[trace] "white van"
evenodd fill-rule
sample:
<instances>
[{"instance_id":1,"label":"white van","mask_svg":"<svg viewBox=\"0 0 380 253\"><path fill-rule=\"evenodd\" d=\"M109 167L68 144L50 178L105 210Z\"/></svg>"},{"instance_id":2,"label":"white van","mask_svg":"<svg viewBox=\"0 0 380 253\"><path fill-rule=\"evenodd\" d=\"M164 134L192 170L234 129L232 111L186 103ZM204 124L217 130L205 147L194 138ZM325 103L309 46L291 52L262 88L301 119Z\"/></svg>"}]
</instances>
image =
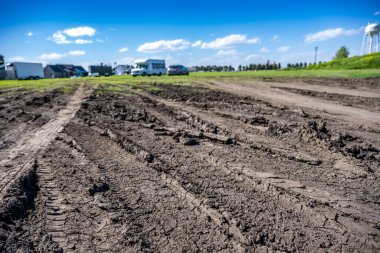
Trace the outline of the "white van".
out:
<instances>
[{"instance_id":1,"label":"white van","mask_svg":"<svg viewBox=\"0 0 380 253\"><path fill-rule=\"evenodd\" d=\"M146 76L157 75L159 76L165 74L166 72L165 60L151 59L142 59L140 60L136 60L134 69L132 69L131 74L133 76Z\"/></svg>"}]
</instances>

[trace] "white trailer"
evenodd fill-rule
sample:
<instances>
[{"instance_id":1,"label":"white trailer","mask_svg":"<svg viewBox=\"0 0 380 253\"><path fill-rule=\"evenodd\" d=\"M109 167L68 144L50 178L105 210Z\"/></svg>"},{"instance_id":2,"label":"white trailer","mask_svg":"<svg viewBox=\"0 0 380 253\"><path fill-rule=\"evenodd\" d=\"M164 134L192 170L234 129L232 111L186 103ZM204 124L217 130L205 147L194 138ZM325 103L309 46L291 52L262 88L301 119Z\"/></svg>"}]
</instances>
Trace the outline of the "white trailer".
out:
<instances>
[{"instance_id":1,"label":"white trailer","mask_svg":"<svg viewBox=\"0 0 380 253\"><path fill-rule=\"evenodd\" d=\"M18 62L15 62L7 64L7 73L13 73L12 76L16 79L22 80L29 79L39 79L44 77L43 68L42 63L36 63Z\"/></svg>"},{"instance_id":2,"label":"white trailer","mask_svg":"<svg viewBox=\"0 0 380 253\"><path fill-rule=\"evenodd\" d=\"M145 76L157 75L159 76L166 73L166 71L165 60L153 59L142 59L140 60L136 60L134 69L132 69L131 74L133 76L140 76L138 75Z\"/></svg>"}]
</instances>

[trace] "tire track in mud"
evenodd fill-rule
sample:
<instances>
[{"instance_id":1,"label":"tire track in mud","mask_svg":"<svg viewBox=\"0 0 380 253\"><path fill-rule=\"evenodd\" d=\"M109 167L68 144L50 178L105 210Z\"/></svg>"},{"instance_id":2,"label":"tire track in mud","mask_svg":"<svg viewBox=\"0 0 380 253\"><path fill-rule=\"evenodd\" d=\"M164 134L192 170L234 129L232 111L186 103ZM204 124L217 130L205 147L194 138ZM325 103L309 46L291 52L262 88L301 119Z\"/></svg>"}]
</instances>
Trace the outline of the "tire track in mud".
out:
<instances>
[{"instance_id":1,"label":"tire track in mud","mask_svg":"<svg viewBox=\"0 0 380 253\"><path fill-rule=\"evenodd\" d=\"M163 173L160 174L161 179L165 182L180 196L185 199L190 206L194 206L198 208L201 212L208 216L222 229L228 234L232 235L235 240L237 240L237 244L238 248L242 249L251 246L249 240L245 237L237 226L235 222L228 217L228 215L223 215L223 213L219 213L217 210L209 208L208 206L203 204L203 200L199 199L193 194L182 187L180 182L178 181L168 173L165 172L166 168L170 166L158 159L154 159L154 161L148 161L148 164L154 162L153 168L158 171ZM107 134L110 138L112 140L120 145L127 151L133 154L137 155L138 159L143 162L147 162L147 157L151 157L151 154L130 140L126 139L108 129ZM270 250L264 246L260 246L261 250Z\"/></svg>"},{"instance_id":2,"label":"tire track in mud","mask_svg":"<svg viewBox=\"0 0 380 253\"><path fill-rule=\"evenodd\" d=\"M73 249L75 245L68 242L66 233L65 224L68 217L68 213L73 209L68 205L64 203L64 198L62 195L61 191L57 186L56 182L57 178L55 177L50 165L46 164L42 161L39 161L37 167L37 172L39 177L40 191L42 196L45 200L45 205L44 207L46 214L47 233L51 235L53 241L55 241L64 252L75 252Z\"/></svg>"},{"instance_id":3,"label":"tire track in mud","mask_svg":"<svg viewBox=\"0 0 380 253\"><path fill-rule=\"evenodd\" d=\"M37 197L36 205L33 212L27 217L33 222L32 226L42 230L53 242L57 243L64 252L120 252L123 250L121 237L123 229L119 223L112 219L112 211L118 211L118 206L114 203L113 199L102 195L107 190L97 188L105 181L99 169L95 166L84 156L79 147L71 137L61 132L54 142L52 142L47 151L38 156L39 166L37 171L40 179L40 193ZM40 239L32 236L33 240L42 240ZM60 157L59 161L55 157ZM111 211L106 208L112 208Z\"/></svg>"},{"instance_id":4,"label":"tire track in mud","mask_svg":"<svg viewBox=\"0 0 380 253\"><path fill-rule=\"evenodd\" d=\"M314 224L315 228L323 227L327 230L331 229L343 234L347 233L350 234L351 240L360 240L361 236L366 232L368 239L373 234L379 234L377 230L372 228L366 222L361 224L355 217L346 217L347 210L337 210L333 208L323 206L330 194L321 192L320 190L305 186L299 182L282 178L269 173L255 172L250 169L244 168L239 168L238 164L232 170L224 164L219 162L214 164L217 170L221 170L227 175L240 172L241 181L249 187L251 187L258 192L271 195L271 198L279 202L278 205L289 209L293 208L296 213L302 214L309 219ZM237 221L232 218L234 216L225 211L219 213L213 209L201 207L207 212L212 211L216 220L225 219L230 226L228 231L231 231L235 238L239 238L244 246L253 239L247 239L236 225ZM136 146L132 141L128 140L126 146L123 138L117 137L111 133L111 138L118 142L128 150L140 154L149 154L149 151ZM171 174L169 171L174 169L167 169L173 166L165 163L161 159L157 162L165 164L158 168L154 168L166 173L164 179ZM315 201L322 201L322 207L309 207L308 203ZM181 187L178 192L185 192L189 196L191 201L197 197ZM188 156L201 158L202 154L197 152L193 153L188 151ZM171 179L175 187L180 185L179 181ZM305 199L299 199L298 193L307 198ZM375 216L372 221L376 224L377 217ZM207 155L202 157L207 161ZM166 168L167 172L162 168ZM179 179L182 176L178 175ZM161 155L163 160L165 158Z\"/></svg>"},{"instance_id":5,"label":"tire track in mud","mask_svg":"<svg viewBox=\"0 0 380 253\"><path fill-rule=\"evenodd\" d=\"M256 178L265 182L270 186L272 186L285 189L294 193L291 194L300 194L307 198L323 203L329 204L332 207L343 214L354 214L357 218L359 217L375 225L380 218L380 208L364 206L361 203L350 200L342 196L332 194L331 192L313 187L307 186L303 183L285 178L275 174L266 172L255 172L243 165L240 166L233 166L248 177L252 178ZM296 157L296 156L284 154L284 152L278 149L271 147L267 147L260 145L259 149L266 152L270 149L270 153L279 155L287 159L302 163L313 164L311 165L319 164L318 160L314 160ZM162 103L179 110L178 114L181 114L181 111L185 109L179 104L160 99L155 99ZM196 120L205 124L211 124L204 120L205 115L196 113L192 116L190 112L186 112L188 117L197 117L200 119ZM240 138L235 135L235 137L238 141L243 143L238 144L246 149L252 148L249 142ZM188 122L189 121L183 121L187 124L199 130L203 130L203 128ZM220 162L214 165L220 166L221 168L226 167ZM150 99L156 100L151 96L146 96ZM229 129L229 128L223 125L223 129ZM360 230L365 231L365 226ZM196 154L196 156L202 156L202 154ZM364 171L358 173L363 175ZM173 132L178 132L175 130L170 130ZM209 156L204 156L206 160ZM160 113L156 112L157 117ZM344 157L341 161L344 163ZM228 133L228 130L223 131ZM368 176L372 176L370 173Z\"/></svg>"},{"instance_id":6,"label":"tire track in mud","mask_svg":"<svg viewBox=\"0 0 380 253\"><path fill-rule=\"evenodd\" d=\"M58 132L62 130L64 125L66 125L74 116L77 111L80 107L82 102L92 91L91 89L85 89L84 86L80 86L71 97L65 108L64 108L57 113L56 117L52 119L47 123L41 127L30 132L22 137L17 145L5 151L7 159L0 161L0 200L8 188L17 178L29 162L33 160L39 150L45 149L56 136Z\"/></svg>"},{"instance_id":7,"label":"tire track in mud","mask_svg":"<svg viewBox=\"0 0 380 253\"><path fill-rule=\"evenodd\" d=\"M273 89L263 86L259 88L252 86L246 86L239 84L212 83L214 84L204 84L212 89L217 89L225 91L239 95L249 95L259 97L279 103L290 105L295 105L322 111L326 111L344 116L344 118L350 120L347 122L352 122L361 121L366 122L375 126L379 126L380 122L380 114L377 112L372 112L367 110L356 108L330 103L326 101L319 99L314 98L312 99L301 95L297 95L292 93L279 90Z\"/></svg>"},{"instance_id":8,"label":"tire track in mud","mask_svg":"<svg viewBox=\"0 0 380 253\"><path fill-rule=\"evenodd\" d=\"M145 102L154 101L167 108L164 112L157 112L155 107L152 108L148 107L147 110L154 115L165 115L181 120L189 126L203 132L215 132L216 129L219 135L231 136L235 139L243 146L247 145L251 148L261 150L262 152L281 157L293 161L313 165L318 165L324 162L336 161L330 165L335 168L338 162L347 163L351 159L341 152L343 151L333 151L328 147L329 143L319 143L320 148L315 151L315 145L310 145L307 141L302 144L303 148L308 148L304 151L294 150L294 145L299 145L293 141L288 144L262 132L260 133L251 133L250 129L251 125L243 124L238 130L230 125L238 124L241 120L232 115L228 117L219 115L216 113L205 112L191 106L185 106L173 101L168 101L164 99L156 98L147 94L138 94L144 99L148 100ZM350 176L377 178L376 174L372 173L366 164L360 164L356 165L350 165L350 169L344 171L351 174ZM277 142L275 148L270 142ZM325 152L323 156L320 155L321 149ZM211 118L215 123L209 123ZM268 132L268 127L266 127L266 132ZM264 138L269 138L269 141ZM308 131L309 129L303 129ZM355 161L351 161L353 164Z\"/></svg>"},{"instance_id":9,"label":"tire track in mud","mask_svg":"<svg viewBox=\"0 0 380 253\"><path fill-rule=\"evenodd\" d=\"M298 189L302 192L305 188L301 183L301 185L297 182L291 180L287 180L279 177L272 174L258 173L253 173L253 174L248 171L246 176L248 177L248 174L252 178L258 178L256 182L262 181L267 182L260 185L258 189L267 188L264 192L274 191L274 196L281 195L281 191L276 190L279 189L286 189L291 190ZM337 229L341 233L346 233L344 227L337 223L342 222L346 224L353 225L353 227L347 229L353 231L355 228L355 222L351 224L350 218L348 218L348 222L344 216L343 216L336 220L336 216L330 214L331 218L322 218L318 213L320 210L317 213L318 219L321 218L320 226L323 227L328 223L334 223L328 226L331 226L333 230ZM133 148L129 151L139 155L143 154L143 158L150 152L145 151L141 153L137 151L136 152L136 148ZM297 204L302 213L303 208L307 208L307 203L302 204L302 201L301 204ZM291 194L292 198L298 198L297 195L299 194L298 190ZM316 214L315 212L312 212L306 215L310 217ZM139 136L144 136L144 132L136 135ZM195 157L200 154L191 154L191 156ZM284 196L285 202L289 196ZM129 133L132 129L130 127L128 131ZM215 166L217 167L222 165L220 164ZM137 149L138 150L143 148L137 148ZM226 213L227 217L229 215ZM148 125L148 129L150 128ZM307 189L310 190L311 188ZM259 185L259 183L256 184Z\"/></svg>"},{"instance_id":10,"label":"tire track in mud","mask_svg":"<svg viewBox=\"0 0 380 253\"><path fill-rule=\"evenodd\" d=\"M107 134L100 129L96 129L97 133L101 135L107 135L110 141L112 141L126 152L132 154L135 158L137 163L146 164L141 168L149 169L149 173L153 173L154 177L148 180L150 181L154 181L158 180L159 184L162 184L169 189L176 195L175 199L177 199L184 203L187 208L183 209L192 212L191 216L199 212L202 215L199 217L210 217L210 218L216 226L213 233L220 234L221 238L215 240L222 242L229 242L230 246L229 247L233 246L235 252L243 252L249 243L245 237L238 231L240 231L234 224L230 224L223 215L203 205L203 201L199 199L194 195L186 190L173 178L169 175L164 173L161 171L165 165L160 163L157 159L151 161L148 152L132 143L123 143L127 145L121 143L116 134L111 131L107 131ZM129 195L123 196L121 187L121 190L114 193L127 200L135 197ZM108 176L111 173L110 169L103 168ZM266 246L258 246L257 249L264 250L264 248L266 253ZM174 212L172 215L177 212L173 210L170 211L165 208L165 212ZM155 201L163 203L160 197ZM170 202L164 205L170 205L171 200L165 200ZM224 248L229 252L233 249ZM117 154L117 156L122 156L122 154ZM149 225L154 227L154 223ZM189 231L188 233L192 234L193 232ZM156 242L152 242L153 246ZM164 252L168 252L168 250L164 250ZM215 231L220 230L220 233ZM113 161L114 157L110 160ZM181 219L185 218L184 215ZM202 219L206 218L197 218Z\"/></svg>"}]
</instances>

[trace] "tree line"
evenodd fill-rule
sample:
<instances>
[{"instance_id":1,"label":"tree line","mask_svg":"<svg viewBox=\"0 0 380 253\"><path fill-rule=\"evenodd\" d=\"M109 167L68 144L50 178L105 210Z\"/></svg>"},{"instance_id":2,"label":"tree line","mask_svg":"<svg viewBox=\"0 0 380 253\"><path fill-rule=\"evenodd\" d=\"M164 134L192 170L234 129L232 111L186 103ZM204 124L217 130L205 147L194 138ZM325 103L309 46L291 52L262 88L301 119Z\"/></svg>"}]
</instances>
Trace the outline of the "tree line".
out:
<instances>
[{"instance_id":1,"label":"tree line","mask_svg":"<svg viewBox=\"0 0 380 253\"><path fill-rule=\"evenodd\" d=\"M213 65L209 65L205 66L201 65L202 66L195 66L193 67L195 71L213 72L231 72L235 71L235 68L230 65L221 66Z\"/></svg>"},{"instance_id":2,"label":"tree line","mask_svg":"<svg viewBox=\"0 0 380 253\"><path fill-rule=\"evenodd\" d=\"M236 70L239 71L250 71L271 70L278 70L282 69L281 63L271 62L269 60L264 64L257 64L239 65ZM196 71L213 72L234 72L235 68L230 65L221 66L213 65L202 66L196 66L192 68ZM320 66L326 62L319 61L318 63L309 63L305 62L293 63L288 63L285 69L305 69L307 68L312 69ZM338 60L348 58L349 54L349 50L343 45L336 53L334 60Z\"/></svg>"}]
</instances>

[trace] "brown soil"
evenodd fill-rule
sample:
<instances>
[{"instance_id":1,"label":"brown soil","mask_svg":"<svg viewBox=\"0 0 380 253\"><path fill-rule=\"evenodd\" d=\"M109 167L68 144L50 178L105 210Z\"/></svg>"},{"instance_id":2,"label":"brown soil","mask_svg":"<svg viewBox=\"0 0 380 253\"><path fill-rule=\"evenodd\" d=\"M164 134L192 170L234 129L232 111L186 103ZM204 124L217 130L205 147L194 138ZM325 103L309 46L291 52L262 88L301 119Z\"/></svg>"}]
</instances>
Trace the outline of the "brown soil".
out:
<instances>
[{"instance_id":1,"label":"brown soil","mask_svg":"<svg viewBox=\"0 0 380 253\"><path fill-rule=\"evenodd\" d=\"M377 97L363 99L366 103L357 102L350 107L344 104L350 95L340 86L341 92L322 96L297 91L303 88L301 84L284 91L279 85L214 83L193 87L158 85L159 91L138 93L131 90L132 95L114 94L95 95L89 87L81 87L72 94L43 94L17 93L18 99L13 99L14 94L1 94L4 104L10 104L0 111L2 119L6 120L1 131L3 144L1 151L0 240L0 252L283 252L376 252L380 250L380 120L369 117L378 113L373 107ZM20 108L28 115L43 114L46 120L40 124L17 115L16 109L7 112L5 108ZM284 98L288 93L304 99L290 103ZM349 111L349 107L366 112L358 123L358 111ZM17 135L7 134L17 128ZM327 88L333 80L328 80L324 84ZM26 101L43 101L28 105ZM321 108L323 98L326 108Z\"/></svg>"}]
</instances>

